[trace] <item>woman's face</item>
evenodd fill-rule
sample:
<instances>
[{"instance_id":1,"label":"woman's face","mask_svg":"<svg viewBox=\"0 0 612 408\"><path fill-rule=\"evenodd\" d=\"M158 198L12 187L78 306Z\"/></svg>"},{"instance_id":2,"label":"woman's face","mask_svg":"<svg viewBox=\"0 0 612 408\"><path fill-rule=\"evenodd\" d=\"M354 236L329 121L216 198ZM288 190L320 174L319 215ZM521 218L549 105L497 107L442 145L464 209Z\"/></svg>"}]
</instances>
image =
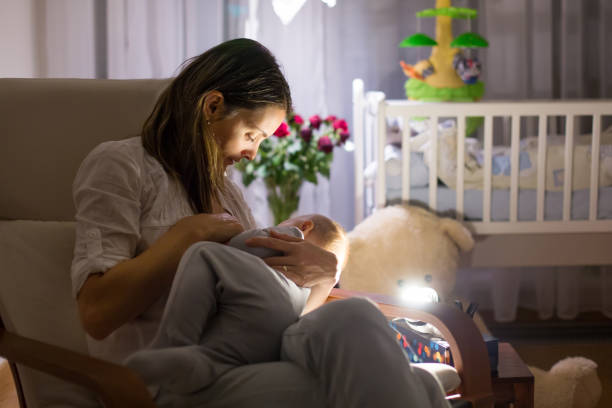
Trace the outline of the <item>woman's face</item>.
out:
<instances>
[{"instance_id":1,"label":"woman's face","mask_svg":"<svg viewBox=\"0 0 612 408\"><path fill-rule=\"evenodd\" d=\"M270 105L266 107L253 110L243 109L239 109L223 119L216 121L212 124L213 130L222 151L225 167L232 165L243 158L250 160L254 159L257 153L260 143L266 138L272 135L275 130L279 127L286 114L285 110L277 106Z\"/></svg>"}]
</instances>

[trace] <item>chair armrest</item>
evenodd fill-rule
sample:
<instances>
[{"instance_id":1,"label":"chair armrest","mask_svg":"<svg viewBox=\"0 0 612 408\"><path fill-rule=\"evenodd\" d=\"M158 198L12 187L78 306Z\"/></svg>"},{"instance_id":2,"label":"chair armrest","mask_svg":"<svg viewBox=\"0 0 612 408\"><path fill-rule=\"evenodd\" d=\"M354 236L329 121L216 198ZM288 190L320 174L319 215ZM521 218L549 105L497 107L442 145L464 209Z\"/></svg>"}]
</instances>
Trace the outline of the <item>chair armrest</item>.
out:
<instances>
[{"instance_id":1,"label":"chair armrest","mask_svg":"<svg viewBox=\"0 0 612 408\"><path fill-rule=\"evenodd\" d=\"M333 289L327 301L331 301L354 297L366 297L376 302L384 315L390 318L399 317L405 317L430 323L440 331L451 348L454 365L462 381L459 391L462 399L469 400L474 408L483 407L492 407L494 402L492 389L491 374L487 350L481 334L470 317L458 309L445 304L433 303L427 303L419 306L403 305L399 299L384 295L338 289Z\"/></svg>"},{"instance_id":2,"label":"chair armrest","mask_svg":"<svg viewBox=\"0 0 612 408\"><path fill-rule=\"evenodd\" d=\"M111 363L69 350L7 332L4 328L0 328L0 355L12 362L21 364L83 386L92 390L99 395L105 406L110 408L129 407L155 408L156 407L142 380L132 371L126 367Z\"/></svg>"}]
</instances>

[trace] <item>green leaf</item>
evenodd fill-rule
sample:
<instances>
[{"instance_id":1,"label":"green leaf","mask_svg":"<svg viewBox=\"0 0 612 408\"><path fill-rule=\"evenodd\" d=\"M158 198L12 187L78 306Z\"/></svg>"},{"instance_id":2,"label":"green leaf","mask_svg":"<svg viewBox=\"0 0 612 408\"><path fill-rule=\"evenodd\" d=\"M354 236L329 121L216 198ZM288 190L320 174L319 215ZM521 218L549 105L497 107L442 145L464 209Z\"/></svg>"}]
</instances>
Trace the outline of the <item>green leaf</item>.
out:
<instances>
[{"instance_id":1,"label":"green leaf","mask_svg":"<svg viewBox=\"0 0 612 408\"><path fill-rule=\"evenodd\" d=\"M275 156L274 156L272 160L273 165L275 166L279 166L283 163L284 155L279 154Z\"/></svg>"},{"instance_id":2,"label":"green leaf","mask_svg":"<svg viewBox=\"0 0 612 408\"><path fill-rule=\"evenodd\" d=\"M430 37L422 33L417 33L412 35L405 38L399 45L399 47L415 47L434 46L438 45L436 41Z\"/></svg>"},{"instance_id":3,"label":"green leaf","mask_svg":"<svg viewBox=\"0 0 612 408\"><path fill-rule=\"evenodd\" d=\"M245 166L245 164L241 161L237 163L234 166L235 169L243 173L246 171Z\"/></svg>"},{"instance_id":4,"label":"green leaf","mask_svg":"<svg viewBox=\"0 0 612 408\"><path fill-rule=\"evenodd\" d=\"M317 183L317 178L315 173L311 171L307 171L309 172L304 172L304 176L306 180L316 185Z\"/></svg>"},{"instance_id":5,"label":"green leaf","mask_svg":"<svg viewBox=\"0 0 612 408\"><path fill-rule=\"evenodd\" d=\"M242 180L244 185L248 187L255 179L256 178L254 174L243 174Z\"/></svg>"},{"instance_id":6,"label":"green leaf","mask_svg":"<svg viewBox=\"0 0 612 408\"><path fill-rule=\"evenodd\" d=\"M255 170L255 165L252 161L248 161L245 166L245 171L249 173L253 173ZM246 160L241 160L240 164L241 163Z\"/></svg>"},{"instance_id":7,"label":"green leaf","mask_svg":"<svg viewBox=\"0 0 612 408\"><path fill-rule=\"evenodd\" d=\"M292 154L299 152L301 149L302 151L302 143L301 143L297 140L291 144L287 149L287 153L291 155Z\"/></svg>"},{"instance_id":8,"label":"green leaf","mask_svg":"<svg viewBox=\"0 0 612 408\"><path fill-rule=\"evenodd\" d=\"M451 43L451 47L458 48L485 48L489 46L489 44L487 40L481 36L475 33L471 32L466 32L456 37Z\"/></svg>"},{"instance_id":9,"label":"green leaf","mask_svg":"<svg viewBox=\"0 0 612 408\"><path fill-rule=\"evenodd\" d=\"M268 177L268 171L266 166L261 166L263 167L259 167L254 173L257 177L264 178Z\"/></svg>"},{"instance_id":10,"label":"green leaf","mask_svg":"<svg viewBox=\"0 0 612 408\"><path fill-rule=\"evenodd\" d=\"M284 168L286 171L298 173L298 174L301 173L301 168L295 164L290 162L285 162L284 164Z\"/></svg>"}]
</instances>

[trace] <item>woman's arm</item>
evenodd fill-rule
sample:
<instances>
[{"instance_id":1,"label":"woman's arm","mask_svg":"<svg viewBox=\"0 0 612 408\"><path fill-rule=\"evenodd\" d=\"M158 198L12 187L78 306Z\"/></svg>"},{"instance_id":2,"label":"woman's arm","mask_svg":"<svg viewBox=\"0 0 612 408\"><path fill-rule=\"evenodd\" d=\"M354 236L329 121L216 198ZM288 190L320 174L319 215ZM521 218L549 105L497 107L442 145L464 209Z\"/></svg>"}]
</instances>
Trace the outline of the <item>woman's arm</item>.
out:
<instances>
[{"instance_id":1,"label":"woman's arm","mask_svg":"<svg viewBox=\"0 0 612 408\"><path fill-rule=\"evenodd\" d=\"M270 257L262 259L267 264L282 273L299 286L311 288L311 293L309 297L303 314L315 309L324 303L331 290L338 280L340 275L340 268L338 260L335 254L309 242L298 238L270 231L270 237L256 237L248 239L245 243L250 246L260 246L283 252L283 256Z\"/></svg>"},{"instance_id":2,"label":"woman's arm","mask_svg":"<svg viewBox=\"0 0 612 408\"><path fill-rule=\"evenodd\" d=\"M170 288L176 269L183 254L193 243L204 240L218 242L224 242L244 229L235 218L226 214L199 214L181 219L144 252L134 258L121 262L104 273L90 275L82 286L77 298L81 319L85 330L95 339L103 339L119 327L141 314L146 310Z\"/></svg>"}]
</instances>

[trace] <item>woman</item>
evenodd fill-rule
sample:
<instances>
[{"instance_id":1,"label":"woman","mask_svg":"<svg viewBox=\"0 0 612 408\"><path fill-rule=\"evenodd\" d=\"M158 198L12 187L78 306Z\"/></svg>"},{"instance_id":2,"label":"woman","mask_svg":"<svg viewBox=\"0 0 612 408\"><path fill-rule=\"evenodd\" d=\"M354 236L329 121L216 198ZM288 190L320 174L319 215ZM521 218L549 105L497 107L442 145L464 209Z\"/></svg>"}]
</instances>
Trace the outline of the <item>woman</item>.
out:
<instances>
[{"instance_id":1,"label":"woman","mask_svg":"<svg viewBox=\"0 0 612 408\"><path fill-rule=\"evenodd\" d=\"M220 44L190 61L160 96L139 137L100 144L84 160L74 181L73 192L76 209L77 230L72 272L73 288L92 355L117 362L148 344L155 334L179 260L187 248L199 241L225 242L238 233L254 226L248 207L239 191L225 175L226 168L242 158L253 159L261 142L275 131L292 107L289 88L274 58L266 48L253 40L237 39ZM195 396L191 395L184 406L206 402L206 406L293 406L316 407L328 403L333 406L377 406L385 394L393 394L393 400L407 402L410 390L418 395L419 380L412 374L381 313L364 300L352 299L320 308L289 328L283 340L282 358L290 361L240 367L232 370ZM312 308L322 304L338 277L338 261L333 254L306 241L277 234L272 237L253 238L250 243L284 252L284 257L268 258L267 262L300 286L313 288L308 307ZM370 329L364 339L375 353L362 360L363 344L353 340L346 347L344 336L365 331L355 324L358 315L360 324ZM383 385L369 379L372 368L373 363L396 380L386 378ZM317 374L324 369L319 381L310 374ZM399 384L405 396L397 398Z\"/></svg>"}]
</instances>

